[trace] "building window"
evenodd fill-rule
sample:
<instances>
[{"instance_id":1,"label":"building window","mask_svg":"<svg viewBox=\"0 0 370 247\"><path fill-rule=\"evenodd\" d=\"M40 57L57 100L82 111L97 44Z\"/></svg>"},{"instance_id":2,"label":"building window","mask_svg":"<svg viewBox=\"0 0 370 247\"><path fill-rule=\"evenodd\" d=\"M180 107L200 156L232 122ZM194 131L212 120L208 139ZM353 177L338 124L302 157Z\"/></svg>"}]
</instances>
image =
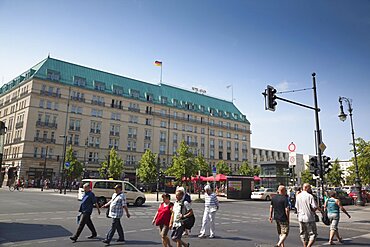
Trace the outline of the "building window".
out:
<instances>
[{"instance_id":1,"label":"building window","mask_svg":"<svg viewBox=\"0 0 370 247\"><path fill-rule=\"evenodd\" d=\"M78 76L74 76L74 85L80 86L81 87L85 87L86 85L86 78L83 78Z\"/></svg>"},{"instance_id":2,"label":"building window","mask_svg":"<svg viewBox=\"0 0 370 247\"><path fill-rule=\"evenodd\" d=\"M60 72L52 70L47 69L47 79L54 81L59 81L60 79Z\"/></svg>"},{"instance_id":3,"label":"building window","mask_svg":"<svg viewBox=\"0 0 370 247\"><path fill-rule=\"evenodd\" d=\"M161 96L161 104L167 104L167 97Z\"/></svg>"},{"instance_id":4,"label":"building window","mask_svg":"<svg viewBox=\"0 0 370 247\"><path fill-rule=\"evenodd\" d=\"M44 108L44 100L42 99L40 99L39 106L40 108Z\"/></svg>"},{"instance_id":5,"label":"building window","mask_svg":"<svg viewBox=\"0 0 370 247\"><path fill-rule=\"evenodd\" d=\"M161 121L160 126L160 127L165 128L166 128L166 121Z\"/></svg>"},{"instance_id":6,"label":"building window","mask_svg":"<svg viewBox=\"0 0 370 247\"><path fill-rule=\"evenodd\" d=\"M129 122L132 123L138 123L138 116L136 116L130 115L129 118Z\"/></svg>"}]
</instances>

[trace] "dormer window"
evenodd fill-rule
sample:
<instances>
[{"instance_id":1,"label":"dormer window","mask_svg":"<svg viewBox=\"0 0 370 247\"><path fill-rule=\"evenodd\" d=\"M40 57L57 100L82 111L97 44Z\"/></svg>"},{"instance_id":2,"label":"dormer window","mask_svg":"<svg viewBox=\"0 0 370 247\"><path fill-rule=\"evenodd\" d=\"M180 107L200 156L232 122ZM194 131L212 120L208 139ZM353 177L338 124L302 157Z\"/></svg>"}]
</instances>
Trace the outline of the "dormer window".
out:
<instances>
[{"instance_id":1,"label":"dormer window","mask_svg":"<svg viewBox=\"0 0 370 247\"><path fill-rule=\"evenodd\" d=\"M123 87L115 85L112 85L112 90L113 94L120 95L124 94L123 93Z\"/></svg>"},{"instance_id":2,"label":"dormer window","mask_svg":"<svg viewBox=\"0 0 370 247\"><path fill-rule=\"evenodd\" d=\"M146 100L149 102L153 102L153 95L151 94L146 94Z\"/></svg>"},{"instance_id":3,"label":"dormer window","mask_svg":"<svg viewBox=\"0 0 370 247\"><path fill-rule=\"evenodd\" d=\"M131 88L130 93L131 97L136 98L138 99L140 95L140 91L132 89Z\"/></svg>"},{"instance_id":4,"label":"dormer window","mask_svg":"<svg viewBox=\"0 0 370 247\"><path fill-rule=\"evenodd\" d=\"M83 78L78 76L74 76L74 85L80 86L81 87L85 87L86 85L86 78Z\"/></svg>"},{"instance_id":5,"label":"dormer window","mask_svg":"<svg viewBox=\"0 0 370 247\"><path fill-rule=\"evenodd\" d=\"M105 84L104 82L94 81L94 89L100 91L105 91Z\"/></svg>"},{"instance_id":6,"label":"dormer window","mask_svg":"<svg viewBox=\"0 0 370 247\"><path fill-rule=\"evenodd\" d=\"M60 73L59 71L51 70L47 69L47 79L54 81L59 81L60 79Z\"/></svg>"}]
</instances>

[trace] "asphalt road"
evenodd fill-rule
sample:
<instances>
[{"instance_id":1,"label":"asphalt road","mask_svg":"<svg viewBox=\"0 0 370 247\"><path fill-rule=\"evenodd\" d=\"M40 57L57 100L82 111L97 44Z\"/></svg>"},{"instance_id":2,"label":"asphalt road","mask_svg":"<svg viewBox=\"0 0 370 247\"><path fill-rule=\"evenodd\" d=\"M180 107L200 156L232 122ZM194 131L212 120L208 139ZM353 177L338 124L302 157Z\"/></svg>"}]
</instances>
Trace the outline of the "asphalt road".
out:
<instances>
[{"instance_id":1,"label":"asphalt road","mask_svg":"<svg viewBox=\"0 0 370 247\"><path fill-rule=\"evenodd\" d=\"M100 215L95 211L92 217L98 233L98 239L90 240L85 238L91 234L86 226L77 243L72 243L69 238L77 229L76 218L79 203L74 194L61 195L50 191L42 192L38 191L10 192L4 187L0 192L0 246L105 246L101 241L109 229L111 220L106 218L104 212ZM239 202L223 202L216 216L216 239L198 239L197 235L200 229L201 219L203 212L203 204L193 204L196 217L196 224L192 231L191 236L185 239L192 246L254 246L273 246L277 240L277 236L275 224L271 224L267 221L269 202L247 201ZM158 203L148 203L141 207L129 207L131 218L122 220L124 226L126 241L124 245L112 241L111 246L162 246L156 227L151 225L151 221L157 209ZM353 219L349 219L343 214L340 226L340 230L346 246L370 246L370 206L359 208L352 206L347 208ZM298 233L298 225L296 216L292 213L290 233L285 246L301 246ZM315 246L327 245L328 228L319 222L318 226L319 236Z\"/></svg>"}]
</instances>

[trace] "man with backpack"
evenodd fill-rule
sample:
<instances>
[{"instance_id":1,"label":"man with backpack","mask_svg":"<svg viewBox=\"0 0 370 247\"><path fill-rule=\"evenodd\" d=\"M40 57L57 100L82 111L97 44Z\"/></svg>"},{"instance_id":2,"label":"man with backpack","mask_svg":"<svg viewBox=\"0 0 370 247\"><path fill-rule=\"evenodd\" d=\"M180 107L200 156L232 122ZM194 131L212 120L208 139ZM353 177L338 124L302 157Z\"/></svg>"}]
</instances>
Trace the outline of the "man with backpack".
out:
<instances>
[{"instance_id":1,"label":"man with backpack","mask_svg":"<svg viewBox=\"0 0 370 247\"><path fill-rule=\"evenodd\" d=\"M194 224L194 217L192 209L190 203L184 200L184 194L185 194L183 190L177 190L176 193L176 201L174 205L169 226L173 229L173 231L171 235L172 240L176 242L177 247L182 247L180 246L189 247L190 245L189 243L185 243L182 239L182 235L185 230L185 228L189 227L191 224Z\"/></svg>"}]
</instances>

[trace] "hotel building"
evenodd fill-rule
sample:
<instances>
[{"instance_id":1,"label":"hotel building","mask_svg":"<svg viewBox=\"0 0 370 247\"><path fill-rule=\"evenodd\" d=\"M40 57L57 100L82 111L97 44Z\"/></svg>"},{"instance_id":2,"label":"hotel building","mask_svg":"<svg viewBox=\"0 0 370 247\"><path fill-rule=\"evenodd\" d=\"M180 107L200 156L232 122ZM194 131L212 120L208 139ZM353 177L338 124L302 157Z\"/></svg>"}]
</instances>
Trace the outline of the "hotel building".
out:
<instances>
[{"instance_id":1,"label":"hotel building","mask_svg":"<svg viewBox=\"0 0 370 247\"><path fill-rule=\"evenodd\" d=\"M64 145L73 147L75 157L85 165L91 176L98 176L97 170L108 154L111 148L115 148L124 161L126 176L134 174L143 153L148 149L160 155L161 167L169 166L182 139L190 146L194 154L202 154L211 166L223 159L235 173L243 161L251 163L250 123L232 102L165 84L157 85L97 70L48 57L22 74L0 88L0 120L4 122L7 128L4 140L3 160L1 173L4 184L16 176L28 179L39 179L44 171L47 178L52 179L60 175L64 152Z\"/></svg>"}]
</instances>

